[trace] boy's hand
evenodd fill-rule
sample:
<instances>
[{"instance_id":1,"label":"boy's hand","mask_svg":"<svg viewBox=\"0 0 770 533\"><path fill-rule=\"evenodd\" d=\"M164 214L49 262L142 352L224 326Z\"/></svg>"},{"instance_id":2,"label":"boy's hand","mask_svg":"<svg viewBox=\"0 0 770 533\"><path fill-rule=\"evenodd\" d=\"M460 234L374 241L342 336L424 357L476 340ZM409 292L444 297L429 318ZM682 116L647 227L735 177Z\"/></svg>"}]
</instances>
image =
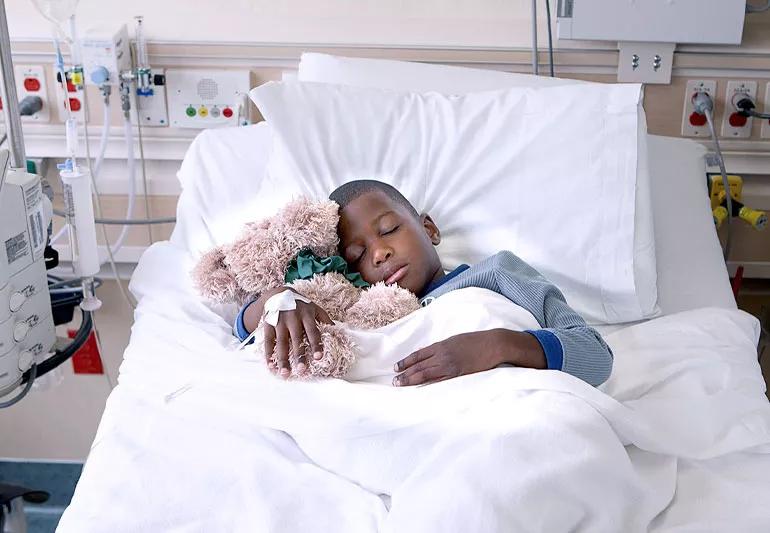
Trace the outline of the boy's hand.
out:
<instances>
[{"instance_id":1,"label":"boy's hand","mask_svg":"<svg viewBox=\"0 0 770 533\"><path fill-rule=\"evenodd\" d=\"M467 374L485 371L506 363L522 367L543 369L547 367L545 355L538 340L532 334L502 329L495 329L486 331L466 333L454 336L417 351L397 363L393 369L399 373L393 380L393 386L404 386L425 384L440 381Z\"/></svg>"},{"instance_id":2,"label":"boy's hand","mask_svg":"<svg viewBox=\"0 0 770 533\"><path fill-rule=\"evenodd\" d=\"M316 359L320 359L323 354L323 348L317 322L332 324L333 322L325 311L315 303L307 303L297 300L295 310L281 311L276 326L264 323L264 347L266 363L271 371L285 378L290 377L291 369L289 354L290 345L298 358L296 373L301 374L307 370L307 354L302 346L303 340L307 337L309 350ZM265 293L247 309L244 318L247 328L252 324L252 331L260 321L265 302L274 295L289 289L284 286ZM271 360L275 350L276 364Z\"/></svg>"}]
</instances>

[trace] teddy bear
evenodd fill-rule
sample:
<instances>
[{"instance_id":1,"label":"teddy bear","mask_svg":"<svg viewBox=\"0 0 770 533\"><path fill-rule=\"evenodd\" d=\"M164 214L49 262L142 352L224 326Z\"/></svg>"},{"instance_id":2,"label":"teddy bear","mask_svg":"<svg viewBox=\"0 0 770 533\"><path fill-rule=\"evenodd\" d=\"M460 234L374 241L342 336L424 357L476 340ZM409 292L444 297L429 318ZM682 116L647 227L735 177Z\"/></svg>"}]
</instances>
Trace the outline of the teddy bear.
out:
<instances>
[{"instance_id":1,"label":"teddy bear","mask_svg":"<svg viewBox=\"0 0 770 533\"><path fill-rule=\"evenodd\" d=\"M334 324L318 324L323 346L323 356L319 359L307 358L308 372L305 376L343 378L359 355L347 328L374 329L387 325L418 309L420 305L415 295L408 290L381 282L370 286L356 273L348 272L346 261L337 255L339 207L334 201L315 201L302 197L290 202L273 216L260 221L247 223L235 242L215 247L202 256L191 273L194 284L201 295L211 302L242 305L256 298L266 290L286 285L294 291L317 304L327 312ZM291 367L296 369L297 355L290 350ZM306 338L302 348L307 349Z\"/></svg>"}]
</instances>

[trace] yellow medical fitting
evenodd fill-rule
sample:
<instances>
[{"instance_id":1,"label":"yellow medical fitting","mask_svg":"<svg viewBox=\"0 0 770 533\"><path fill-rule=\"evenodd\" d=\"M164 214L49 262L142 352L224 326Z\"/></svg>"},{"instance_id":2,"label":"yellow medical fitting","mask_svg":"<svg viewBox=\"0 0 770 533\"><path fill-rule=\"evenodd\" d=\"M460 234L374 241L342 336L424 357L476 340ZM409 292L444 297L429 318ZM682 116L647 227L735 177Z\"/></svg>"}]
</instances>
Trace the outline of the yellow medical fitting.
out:
<instances>
[{"instance_id":1,"label":"yellow medical fitting","mask_svg":"<svg viewBox=\"0 0 770 533\"><path fill-rule=\"evenodd\" d=\"M728 212L726 208L722 206L718 206L712 210L712 212L714 223L717 229L721 228L722 224L727 220Z\"/></svg>"},{"instance_id":2,"label":"yellow medical fitting","mask_svg":"<svg viewBox=\"0 0 770 533\"><path fill-rule=\"evenodd\" d=\"M765 212L753 209L744 206L740 208L738 213L740 218L747 222L750 225L757 230L762 230L766 228L768 220Z\"/></svg>"},{"instance_id":3,"label":"yellow medical fitting","mask_svg":"<svg viewBox=\"0 0 770 533\"><path fill-rule=\"evenodd\" d=\"M724 202L725 198L724 186L723 186L721 174L708 174L709 182L709 191L712 209L716 208ZM742 189L743 181L740 175L727 175L731 196L735 200L740 200L742 196Z\"/></svg>"}]
</instances>

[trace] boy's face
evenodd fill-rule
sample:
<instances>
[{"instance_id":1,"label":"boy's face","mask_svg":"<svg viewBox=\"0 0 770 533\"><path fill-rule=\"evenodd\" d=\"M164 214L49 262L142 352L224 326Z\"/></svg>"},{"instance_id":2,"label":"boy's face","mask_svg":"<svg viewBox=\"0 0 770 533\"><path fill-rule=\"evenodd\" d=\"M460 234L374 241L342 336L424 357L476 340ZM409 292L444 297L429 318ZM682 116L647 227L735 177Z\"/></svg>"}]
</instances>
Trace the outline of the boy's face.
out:
<instances>
[{"instance_id":1,"label":"boy's face","mask_svg":"<svg viewBox=\"0 0 770 533\"><path fill-rule=\"evenodd\" d=\"M340 213L339 231L340 237L340 252L354 271L358 271L365 281L373 284L383 280L388 284L396 283L401 287L419 294L433 281L444 275L435 247L440 241L440 232L428 215L418 217L380 191L374 191L360 196L348 204Z\"/></svg>"}]
</instances>

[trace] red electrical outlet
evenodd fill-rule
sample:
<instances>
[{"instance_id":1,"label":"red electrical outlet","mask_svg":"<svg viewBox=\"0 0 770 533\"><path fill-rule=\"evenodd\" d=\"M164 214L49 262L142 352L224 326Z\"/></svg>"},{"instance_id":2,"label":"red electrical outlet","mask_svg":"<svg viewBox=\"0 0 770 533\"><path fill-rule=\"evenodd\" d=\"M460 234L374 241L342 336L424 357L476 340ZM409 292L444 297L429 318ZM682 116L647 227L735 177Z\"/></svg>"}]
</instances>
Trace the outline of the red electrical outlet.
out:
<instances>
[{"instance_id":1,"label":"red electrical outlet","mask_svg":"<svg viewBox=\"0 0 770 533\"><path fill-rule=\"evenodd\" d=\"M104 374L104 369L98 346L96 339L96 332L92 330L87 340L76 352L72 357L73 370L75 374ZM74 338L77 332L76 330L68 330L68 338Z\"/></svg>"}]
</instances>

